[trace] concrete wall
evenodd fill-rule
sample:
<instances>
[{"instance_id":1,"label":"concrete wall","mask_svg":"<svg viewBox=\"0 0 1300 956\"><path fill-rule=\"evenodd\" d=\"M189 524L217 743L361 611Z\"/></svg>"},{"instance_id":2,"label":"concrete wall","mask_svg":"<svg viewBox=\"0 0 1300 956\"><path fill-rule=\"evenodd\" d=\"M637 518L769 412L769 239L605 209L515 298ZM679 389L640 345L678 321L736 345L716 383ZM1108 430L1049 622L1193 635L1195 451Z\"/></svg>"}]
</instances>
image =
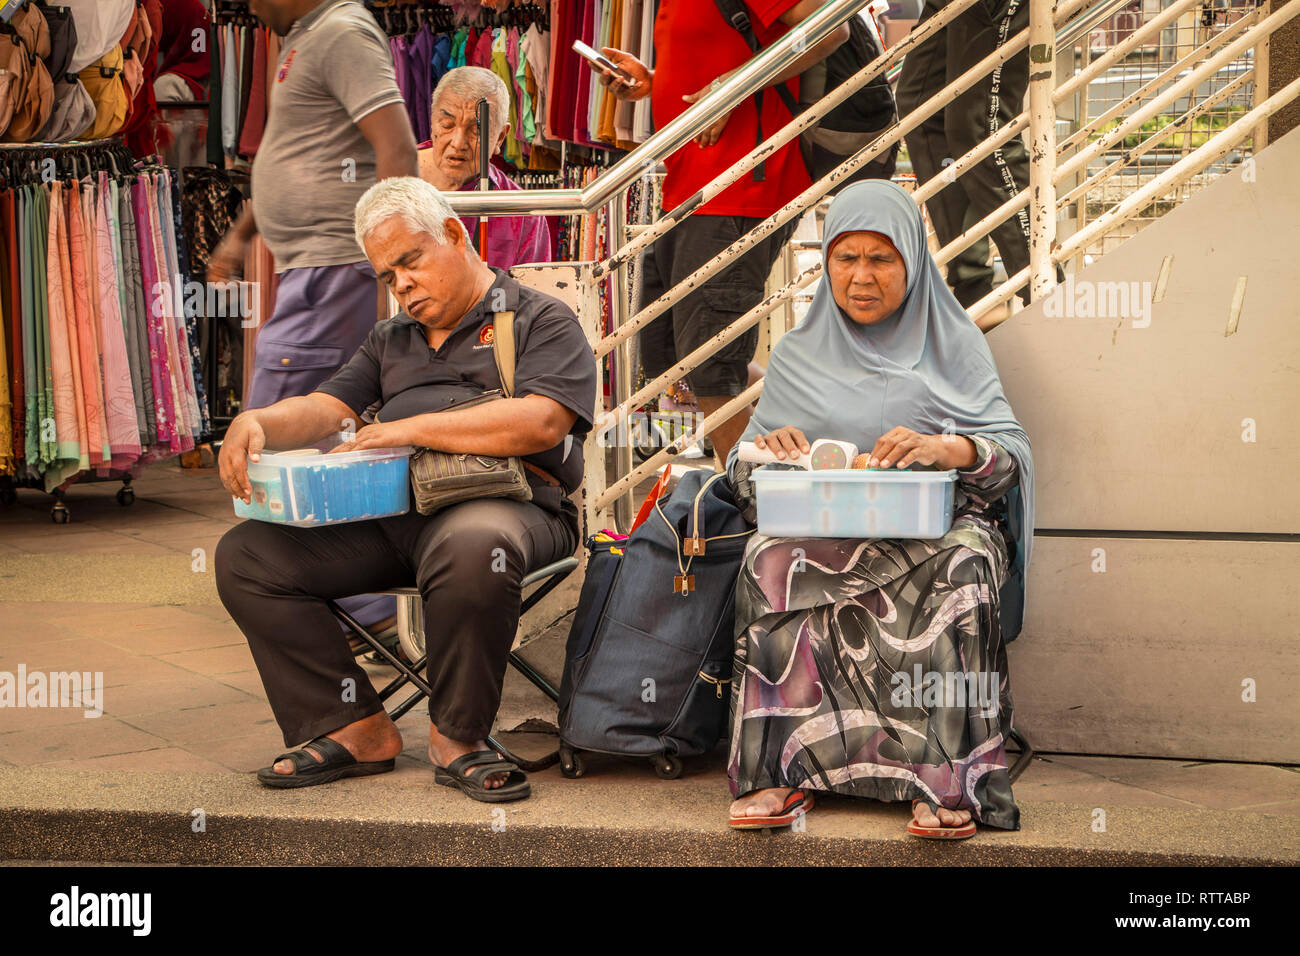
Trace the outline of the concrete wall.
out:
<instances>
[{"instance_id":1,"label":"concrete wall","mask_svg":"<svg viewBox=\"0 0 1300 956\"><path fill-rule=\"evenodd\" d=\"M1025 632L1010 652L1018 722L1041 749L1300 763L1297 633L1300 616L1300 497L1294 489L1300 450L1294 426L1300 405L1300 188L1300 131L1292 131L1262 152L1251 166L1222 178L1073 279L1072 296L1034 304L990 333L989 339L1011 402L1033 441L1037 471L1039 534ZM1123 309L1116 291L1120 286L1140 294ZM1087 315L1090 291L1101 304Z\"/></svg>"}]
</instances>

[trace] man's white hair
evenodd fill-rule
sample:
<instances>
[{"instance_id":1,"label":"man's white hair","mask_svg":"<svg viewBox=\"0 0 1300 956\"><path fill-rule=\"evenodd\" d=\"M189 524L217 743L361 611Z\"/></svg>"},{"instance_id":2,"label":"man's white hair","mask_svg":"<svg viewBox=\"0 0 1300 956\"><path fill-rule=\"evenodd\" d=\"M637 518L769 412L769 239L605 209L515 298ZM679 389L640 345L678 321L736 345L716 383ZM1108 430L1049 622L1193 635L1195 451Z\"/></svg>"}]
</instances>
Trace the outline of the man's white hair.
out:
<instances>
[{"instance_id":1,"label":"man's white hair","mask_svg":"<svg viewBox=\"0 0 1300 956\"><path fill-rule=\"evenodd\" d=\"M419 177L391 177L379 181L370 187L357 202L354 215L354 228L357 242L364 250L366 237L382 223L393 216L400 216L412 231L427 233L442 245L449 242L444 226L445 219L457 217L437 188Z\"/></svg>"},{"instance_id":2,"label":"man's white hair","mask_svg":"<svg viewBox=\"0 0 1300 956\"><path fill-rule=\"evenodd\" d=\"M436 115L440 98L446 94L450 94L468 103L476 104L479 99L487 97L490 107L489 127L490 131L490 142L494 148L503 127L509 120L509 93L503 80L489 69L475 66L462 66L448 71L439 81L432 94L430 107L433 127L437 125Z\"/></svg>"}]
</instances>

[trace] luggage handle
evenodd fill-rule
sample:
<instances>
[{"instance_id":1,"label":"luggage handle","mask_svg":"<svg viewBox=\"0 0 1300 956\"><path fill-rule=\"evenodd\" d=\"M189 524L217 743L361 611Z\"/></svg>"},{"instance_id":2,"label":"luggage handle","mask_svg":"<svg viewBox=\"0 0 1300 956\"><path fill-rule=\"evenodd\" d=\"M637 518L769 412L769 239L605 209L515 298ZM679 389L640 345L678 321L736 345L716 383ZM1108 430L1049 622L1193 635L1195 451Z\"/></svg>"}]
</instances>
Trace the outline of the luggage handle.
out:
<instances>
[{"instance_id":1,"label":"luggage handle","mask_svg":"<svg viewBox=\"0 0 1300 956\"><path fill-rule=\"evenodd\" d=\"M706 537L700 536L699 517L699 507L701 499L713 483L725 477L725 473L717 473L708 479L694 498L688 524L688 536L684 542L677 529L662 511L660 498L654 502L654 508L670 531L677 545L676 556L680 574L674 577L674 593L687 597L694 591L694 576L688 572L694 556L705 554L705 542L741 537L747 537L754 532L750 530L744 532Z\"/></svg>"}]
</instances>

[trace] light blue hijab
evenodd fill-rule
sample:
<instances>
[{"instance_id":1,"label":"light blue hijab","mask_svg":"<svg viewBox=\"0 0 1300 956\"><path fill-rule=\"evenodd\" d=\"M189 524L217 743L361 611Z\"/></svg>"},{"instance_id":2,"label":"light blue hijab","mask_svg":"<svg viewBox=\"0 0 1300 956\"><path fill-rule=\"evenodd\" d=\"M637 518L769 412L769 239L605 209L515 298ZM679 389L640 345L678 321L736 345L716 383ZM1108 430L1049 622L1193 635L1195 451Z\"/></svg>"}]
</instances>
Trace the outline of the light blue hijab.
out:
<instances>
[{"instance_id":1,"label":"light blue hijab","mask_svg":"<svg viewBox=\"0 0 1300 956\"><path fill-rule=\"evenodd\" d=\"M746 441L784 426L797 426L809 439L830 438L850 441L867 453L882 434L899 425L927 434L985 435L1007 449L1020 466L1019 484L1007 498L1009 526L1018 546L1009 579L1001 592L1002 635L1006 642L1018 635L1023 617L1025 575L1033 543L1033 464L1029 440L1005 397L990 350L982 333L947 287L927 249L925 228L919 208L900 186L881 180L869 180L844 188L831 204L824 225L823 262L836 238L850 232L871 231L886 235L900 252L906 267L906 294L898 311L874 325L859 325L843 314L833 299L827 275L822 276L807 316L774 347L758 405L743 436ZM737 450L733 448L728 464L730 472Z\"/></svg>"}]
</instances>

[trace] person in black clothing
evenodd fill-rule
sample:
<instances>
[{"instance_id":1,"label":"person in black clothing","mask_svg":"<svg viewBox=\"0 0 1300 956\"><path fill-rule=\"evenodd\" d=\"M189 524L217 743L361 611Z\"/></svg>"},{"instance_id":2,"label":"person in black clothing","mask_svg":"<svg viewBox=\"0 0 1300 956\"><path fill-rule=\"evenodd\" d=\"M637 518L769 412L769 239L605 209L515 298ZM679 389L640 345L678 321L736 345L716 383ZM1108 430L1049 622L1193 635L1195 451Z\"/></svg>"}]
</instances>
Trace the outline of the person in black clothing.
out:
<instances>
[{"instance_id":1,"label":"person in black clothing","mask_svg":"<svg viewBox=\"0 0 1300 956\"><path fill-rule=\"evenodd\" d=\"M904 136L918 184L927 182L1022 112L1028 80L1027 47ZM979 0L906 57L895 94L900 117L907 116L984 57L1028 25L1028 0ZM942 247L1029 185L1029 155L1019 135L1015 137L933 196L925 204ZM994 278L987 239L979 239L947 264L947 281L959 302L967 308L993 290ZM1029 265L1029 217L1024 206L991 232L1009 277ZM950 0L925 0L920 26L946 6ZM1019 291L1028 303L1028 285Z\"/></svg>"},{"instance_id":2,"label":"person in black clothing","mask_svg":"<svg viewBox=\"0 0 1300 956\"><path fill-rule=\"evenodd\" d=\"M583 476L582 436L591 429L596 399L596 368L591 348L570 308L551 296L526 288L479 260L460 221L432 185L415 177L392 177L372 186L357 204L356 235L376 272L397 298L404 312L378 325L350 361L314 392L240 414L229 428L219 460L221 480L231 494L248 502L251 492L246 466L266 448L289 449L323 440L373 412L373 420L335 451L409 445L459 453L523 457L533 501L480 498L457 503L429 516L417 514L305 528L248 520L224 535L216 554L217 585L222 601L247 638L286 744L309 742L258 773L262 784L295 788L390 770L403 742L325 604L329 599L416 585L423 595L430 687L430 754L440 782L457 786L472 798L497 802L529 795L525 774L486 749L519 616L521 579L530 571L572 554L578 544L578 512L568 497ZM492 314L513 310L516 347L515 396L456 410L447 407L501 387L494 354Z\"/></svg>"}]
</instances>

